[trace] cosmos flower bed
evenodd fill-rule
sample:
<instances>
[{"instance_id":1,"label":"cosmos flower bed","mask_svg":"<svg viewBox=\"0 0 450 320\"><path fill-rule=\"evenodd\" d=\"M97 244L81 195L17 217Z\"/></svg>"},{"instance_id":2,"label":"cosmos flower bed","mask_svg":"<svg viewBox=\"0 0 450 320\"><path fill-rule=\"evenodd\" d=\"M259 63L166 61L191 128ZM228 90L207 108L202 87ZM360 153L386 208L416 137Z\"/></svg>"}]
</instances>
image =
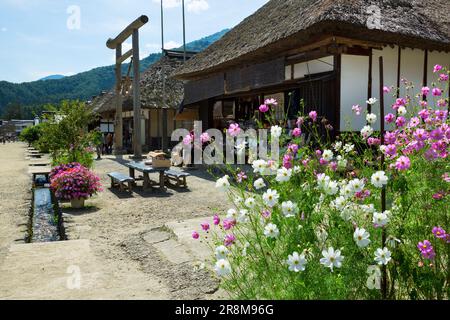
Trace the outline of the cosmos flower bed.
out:
<instances>
[{"instance_id":1,"label":"cosmos flower bed","mask_svg":"<svg viewBox=\"0 0 450 320\"><path fill-rule=\"evenodd\" d=\"M51 182L51 187L58 199L70 200L77 199L86 199L97 193L102 191L99 177L85 167L78 163L72 163L67 165L62 165L54 168L50 176Z\"/></svg>"},{"instance_id":2,"label":"cosmos flower bed","mask_svg":"<svg viewBox=\"0 0 450 320\"><path fill-rule=\"evenodd\" d=\"M342 133L334 142L323 141L319 132L332 130L330 124L314 111L299 115L296 128L287 133L283 123L273 121L273 107L277 102L273 100L268 101L258 109L272 125L271 135L283 143L287 150L280 162L259 159L252 162L253 172L243 172L230 167L225 175L217 180L216 187L224 191L233 204L227 212L217 212L212 221L205 221L193 235L194 241L204 241L212 246L214 257L211 267L222 280L222 286L236 298L251 299L448 299L450 291L449 256L450 252L450 165L448 156L450 139L450 122L448 118L448 70L437 65L435 71L439 78L432 88L425 87L413 93L414 87L407 83L407 95L397 99L390 112L382 119L358 105L353 106L354 117L365 117L367 124L359 133ZM385 133L383 139L373 126L383 120L390 130ZM372 110L379 110L377 99L367 101ZM384 87L384 95L396 95L396 91L391 87ZM314 144L304 144L304 137L310 135ZM229 129L235 134L240 128L235 124Z\"/></svg>"}]
</instances>

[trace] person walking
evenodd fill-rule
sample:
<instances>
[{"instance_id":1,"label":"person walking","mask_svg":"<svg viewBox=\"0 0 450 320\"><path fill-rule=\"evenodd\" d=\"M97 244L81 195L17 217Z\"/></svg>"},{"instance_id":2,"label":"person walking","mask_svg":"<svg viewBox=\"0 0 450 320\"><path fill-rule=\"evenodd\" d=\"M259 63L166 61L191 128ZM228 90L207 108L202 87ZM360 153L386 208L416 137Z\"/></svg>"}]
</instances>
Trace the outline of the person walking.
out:
<instances>
[{"instance_id":1,"label":"person walking","mask_svg":"<svg viewBox=\"0 0 450 320\"><path fill-rule=\"evenodd\" d=\"M113 142L113 137L111 133L107 133L109 134L106 136L107 152L108 155L112 154Z\"/></svg>"},{"instance_id":2,"label":"person walking","mask_svg":"<svg viewBox=\"0 0 450 320\"><path fill-rule=\"evenodd\" d=\"M102 137L103 135L100 129L100 128L97 127L94 131L93 134L93 142L96 148L97 158L97 160L101 160L102 150L103 145L103 141Z\"/></svg>"}]
</instances>

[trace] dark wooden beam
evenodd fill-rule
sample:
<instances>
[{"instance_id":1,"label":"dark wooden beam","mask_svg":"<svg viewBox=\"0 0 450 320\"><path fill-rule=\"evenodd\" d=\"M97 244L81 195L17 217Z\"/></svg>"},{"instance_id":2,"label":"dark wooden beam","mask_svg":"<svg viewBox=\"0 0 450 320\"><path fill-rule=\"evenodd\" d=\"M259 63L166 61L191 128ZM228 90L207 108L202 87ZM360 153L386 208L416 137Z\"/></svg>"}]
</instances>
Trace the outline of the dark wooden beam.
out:
<instances>
[{"instance_id":1,"label":"dark wooden beam","mask_svg":"<svg viewBox=\"0 0 450 320\"><path fill-rule=\"evenodd\" d=\"M368 93L367 98L368 100L373 97L372 95L373 73L373 51L372 49L368 49L370 50L369 59L368 79ZM370 113L372 112L371 108L372 109L370 104L367 104L368 112Z\"/></svg>"},{"instance_id":2,"label":"dark wooden beam","mask_svg":"<svg viewBox=\"0 0 450 320\"><path fill-rule=\"evenodd\" d=\"M341 106L341 73L342 59L342 55L337 53L334 57L334 62L335 84L336 91L335 96L335 112L336 126L335 131L336 135L340 132Z\"/></svg>"},{"instance_id":3,"label":"dark wooden beam","mask_svg":"<svg viewBox=\"0 0 450 320\"><path fill-rule=\"evenodd\" d=\"M401 72L401 49L402 51L400 44L398 47L398 57L397 74L397 98L401 97L400 96L400 90Z\"/></svg>"},{"instance_id":4,"label":"dark wooden beam","mask_svg":"<svg viewBox=\"0 0 450 320\"><path fill-rule=\"evenodd\" d=\"M424 55L424 60L423 77L423 87L427 86L428 80L428 50L425 50ZM426 101L427 97L426 95L423 95L423 100Z\"/></svg>"}]
</instances>

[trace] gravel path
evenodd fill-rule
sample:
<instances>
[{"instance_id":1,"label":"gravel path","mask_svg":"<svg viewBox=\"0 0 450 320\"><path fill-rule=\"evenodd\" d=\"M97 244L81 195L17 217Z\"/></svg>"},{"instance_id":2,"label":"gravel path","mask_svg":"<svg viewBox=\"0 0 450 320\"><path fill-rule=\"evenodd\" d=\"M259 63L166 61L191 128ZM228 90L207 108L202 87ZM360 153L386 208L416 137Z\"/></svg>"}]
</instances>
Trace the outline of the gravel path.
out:
<instances>
[{"instance_id":1,"label":"gravel path","mask_svg":"<svg viewBox=\"0 0 450 320\"><path fill-rule=\"evenodd\" d=\"M127 158L119 159L112 156L96 162L94 170L101 178L105 191L87 201L87 209L80 211L74 210L67 204L62 204L64 223L68 239L67 252L79 245L71 240L88 241L89 256L84 258L91 272L98 272L100 281L91 283L94 289L81 291L76 294L54 286L57 297L53 297L51 288L45 292L37 290L38 278L34 284L32 275L25 274L28 283L19 283L22 270L34 270L35 266L30 262L30 269L22 256L8 255L8 263L22 261L15 273L19 279L12 279L10 288L6 286L5 292L9 291L8 298L23 297L24 290L14 286L19 285L30 289L25 298L105 299L214 299L219 297L217 280L207 269L199 270L195 265L195 260L177 262L170 258L170 252L161 252L151 241L147 241L149 232L156 229L166 232L173 238L169 241L176 242L169 230L160 229L168 222L204 217L211 217L215 210L225 210L227 205L222 194L216 191L213 180L209 178L207 173L200 170L191 172L192 176L188 178L188 191L168 189L166 193L154 192L144 193L138 187L132 195L110 189L110 182L106 172L116 171L127 173L128 169L122 164ZM2 200L0 204L0 267L6 263L5 256L15 244L24 243L26 232L31 195L31 179L28 175L28 162L25 158L26 145L17 143L15 144L0 145L0 196ZM63 243L56 251L46 246L42 248L50 262L65 259L73 263L73 253L65 252ZM54 271L64 277L66 267L62 265ZM100 288L94 283L101 283Z\"/></svg>"}]
</instances>

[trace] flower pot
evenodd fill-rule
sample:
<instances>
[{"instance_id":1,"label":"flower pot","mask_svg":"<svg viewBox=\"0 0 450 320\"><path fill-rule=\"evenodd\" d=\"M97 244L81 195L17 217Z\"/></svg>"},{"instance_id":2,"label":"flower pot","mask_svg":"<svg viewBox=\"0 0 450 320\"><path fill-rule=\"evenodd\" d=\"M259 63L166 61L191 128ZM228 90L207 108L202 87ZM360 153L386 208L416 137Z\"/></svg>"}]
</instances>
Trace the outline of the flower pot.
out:
<instances>
[{"instance_id":1,"label":"flower pot","mask_svg":"<svg viewBox=\"0 0 450 320\"><path fill-rule=\"evenodd\" d=\"M85 200L87 200L84 198L81 198L77 199L73 199L71 200L71 204L72 208L77 209L79 209L84 208L85 204Z\"/></svg>"}]
</instances>

